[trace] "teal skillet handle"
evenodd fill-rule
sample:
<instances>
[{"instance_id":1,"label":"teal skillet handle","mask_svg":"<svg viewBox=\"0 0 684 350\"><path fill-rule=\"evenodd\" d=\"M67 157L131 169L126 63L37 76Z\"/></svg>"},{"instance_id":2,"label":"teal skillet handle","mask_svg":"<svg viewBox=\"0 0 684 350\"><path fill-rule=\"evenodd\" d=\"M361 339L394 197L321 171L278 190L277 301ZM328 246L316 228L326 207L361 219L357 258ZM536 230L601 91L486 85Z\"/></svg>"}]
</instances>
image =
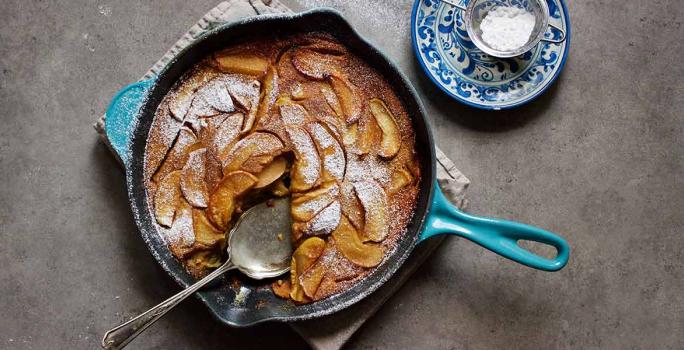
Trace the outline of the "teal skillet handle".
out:
<instances>
[{"instance_id":1,"label":"teal skillet handle","mask_svg":"<svg viewBox=\"0 0 684 350\"><path fill-rule=\"evenodd\" d=\"M137 82L127 86L118 92L113 98L106 112L105 125L105 133L112 147L124 165L128 164L128 153L139 112L155 79L151 79Z\"/></svg>"},{"instance_id":2,"label":"teal skillet handle","mask_svg":"<svg viewBox=\"0 0 684 350\"><path fill-rule=\"evenodd\" d=\"M544 271L556 271L561 269L567 264L570 250L569 246L563 238L542 229L523 224L510 221L475 216L461 212L447 200L436 182L435 184L435 193L431 209L426 222L426 226L421 236L421 241L434 235L451 234L466 238L500 255L527 266ZM553 246L557 251L557 257L550 259L535 254L521 247L516 243L520 240L533 241Z\"/></svg>"}]
</instances>

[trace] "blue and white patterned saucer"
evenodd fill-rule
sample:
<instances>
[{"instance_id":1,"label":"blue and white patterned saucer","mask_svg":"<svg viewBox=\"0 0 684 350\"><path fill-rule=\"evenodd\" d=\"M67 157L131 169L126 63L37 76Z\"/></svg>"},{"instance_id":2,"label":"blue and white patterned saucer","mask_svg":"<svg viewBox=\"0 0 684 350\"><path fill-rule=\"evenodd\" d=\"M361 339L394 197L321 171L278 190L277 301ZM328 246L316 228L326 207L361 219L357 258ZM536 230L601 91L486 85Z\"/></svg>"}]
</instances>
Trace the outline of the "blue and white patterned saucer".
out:
<instances>
[{"instance_id":1,"label":"blue and white patterned saucer","mask_svg":"<svg viewBox=\"0 0 684 350\"><path fill-rule=\"evenodd\" d=\"M412 11L411 26L413 47L419 62L427 74L435 84L455 99L473 107L496 110L516 107L535 99L552 84L562 69L567 57L570 35L570 27L567 10L563 0L547 0L550 13L549 23L561 28L566 34L565 40L559 44L542 41L530 51L520 56L508 59L502 59L489 56L478 49L468 37L464 21L459 10L448 4L438 0L416 0ZM558 39L563 35L559 31L548 29L546 38ZM466 6L469 0L454 0L462 5ZM514 4L519 0L507 0Z\"/></svg>"}]
</instances>

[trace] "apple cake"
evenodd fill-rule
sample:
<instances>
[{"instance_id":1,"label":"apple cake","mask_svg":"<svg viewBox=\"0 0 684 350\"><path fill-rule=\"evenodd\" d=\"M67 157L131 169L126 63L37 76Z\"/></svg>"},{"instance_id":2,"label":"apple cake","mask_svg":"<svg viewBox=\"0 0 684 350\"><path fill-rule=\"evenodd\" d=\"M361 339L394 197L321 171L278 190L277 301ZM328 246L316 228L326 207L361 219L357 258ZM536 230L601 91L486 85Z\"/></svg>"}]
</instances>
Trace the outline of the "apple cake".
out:
<instances>
[{"instance_id":1,"label":"apple cake","mask_svg":"<svg viewBox=\"0 0 684 350\"><path fill-rule=\"evenodd\" d=\"M148 138L145 161L146 188L159 230L175 257L181 261L190 273L198 277L221 264L225 256L226 235L240 214L251 205L277 197L290 196L294 250L290 278L277 280L270 285L276 295L301 303L315 301L347 289L373 271L396 246L413 214L421 177L412 125L406 110L388 82L381 75L333 37L322 32L247 40L206 57L183 75L158 106Z\"/></svg>"}]
</instances>

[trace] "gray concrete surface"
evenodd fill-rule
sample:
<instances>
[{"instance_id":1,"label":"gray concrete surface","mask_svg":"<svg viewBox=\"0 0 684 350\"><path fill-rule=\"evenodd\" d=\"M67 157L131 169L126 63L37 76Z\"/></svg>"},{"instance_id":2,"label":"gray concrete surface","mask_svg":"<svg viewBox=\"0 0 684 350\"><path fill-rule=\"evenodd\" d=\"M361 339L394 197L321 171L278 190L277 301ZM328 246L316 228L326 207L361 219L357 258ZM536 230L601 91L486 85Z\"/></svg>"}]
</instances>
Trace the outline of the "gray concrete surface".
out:
<instances>
[{"instance_id":1,"label":"gray concrete surface","mask_svg":"<svg viewBox=\"0 0 684 350\"><path fill-rule=\"evenodd\" d=\"M569 61L557 84L539 100L515 111L492 113L474 110L450 101L423 76L411 54L408 27L411 1L368 2L300 0L285 2L297 10L325 3L339 9L371 40L386 50L412 79L429 109L439 145L472 181L470 211L532 222L565 235L574 249L569 266L559 273L541 273L513 264L460 239L450 239L353 339L348 348L467 349L684 349L684 84L683 10L680 1L569 1L573 38ZM177 290L148 253L136 231L127 202L122 173L92 130L91 123L101 114L113 93L138 76L217 0L148 2L122 1L40 1L6 0L0 2L0 319L0 349L94 349L105 329L157 302ZM220 326L197 301L189 300L131 345L131 349L298 348L306 346L287 326L276 324L237 330Z\"/></svg>"}]
</instances>

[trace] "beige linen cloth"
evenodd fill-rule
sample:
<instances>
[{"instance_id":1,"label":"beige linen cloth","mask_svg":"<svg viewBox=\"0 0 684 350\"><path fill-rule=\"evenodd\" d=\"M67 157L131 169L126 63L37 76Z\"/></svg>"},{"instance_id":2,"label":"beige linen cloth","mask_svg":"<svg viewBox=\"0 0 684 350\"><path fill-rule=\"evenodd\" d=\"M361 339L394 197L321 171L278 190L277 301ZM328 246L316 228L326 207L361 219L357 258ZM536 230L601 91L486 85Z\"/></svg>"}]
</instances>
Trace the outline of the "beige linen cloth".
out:
<instances>
[{"instance_id":1,"label":"beige linen cloth","mask_svg":"<svg viewBox=\"0 0 684 350\"><path fill-rule=\"evenodd\" d=\"M399 288L442 241L443 237L435 237L418 245L410 257L396 274L379 289L368 297L356 304L335 314L320 319L291 323L291 327L303 337L314 349L329 350L341 348L360 327L383 305L385 301L395 293ZM141 79L149 79L161 71L165 66L183 48L192 42L205 31L219 24L255 15L273 13L290 12L292 11L277 0L228 0L220 3L212 9L201 19L157 62L150 69ZM465 193L470 181L461 173L439 148L437 148L437 176L440 186L447 197L457 206L464 207L466 203ZM105 143L109 145L104 129L104 115L95 123L95 128Z\"/></svg>"}]
</instances>

